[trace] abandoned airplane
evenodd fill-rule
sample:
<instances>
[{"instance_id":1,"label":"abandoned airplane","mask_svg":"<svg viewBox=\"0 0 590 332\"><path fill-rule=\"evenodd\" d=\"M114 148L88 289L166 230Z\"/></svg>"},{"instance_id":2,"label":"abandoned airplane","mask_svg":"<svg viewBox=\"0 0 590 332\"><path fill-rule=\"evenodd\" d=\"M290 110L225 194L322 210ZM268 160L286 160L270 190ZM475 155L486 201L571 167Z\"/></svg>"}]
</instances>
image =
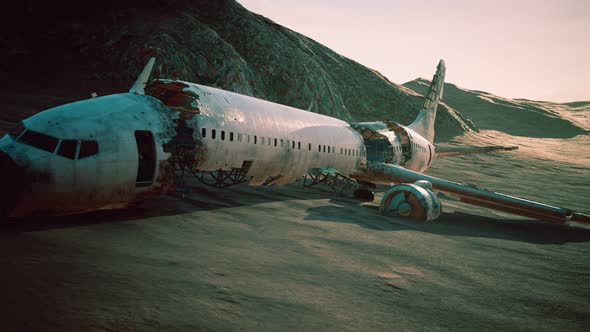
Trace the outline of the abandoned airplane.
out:
<instances>
[{"instance_id":1,"label":"abandoned airplane","mask_svg":"<svg viewBox=\"0 0 590 332\"><path fill-rule=\"evenodd\" d=\"M371 188L378 184L395 184L385 193L380 204L382 213L411 217L423 220L434 220L441 214L442 206L434 191L443 191L463 202L542 220L560 223L590 223L590 216L568 210L436 178L422 174L438 157L512 149L517 148L505 146L438 148L433 145L436 110L443 91L445 64L440 61L422 109L414 122L408 126L387 122L348 123L338 119L218 89L178 80L157 79L147 83L155 61L152 57L128 93L110 95L71 103L41 112L23 121L20 126L0 140L0 163L4 185L0 189L0 215L16 217L35 215L64 215L104 209L124 208L152 197L176 191L179 178L189 173L206 184L221 187L247 182L251 185L288 184L309 173L316 184L330 177L338 177L356 185L355 197L370 200L374 198Z\"/></svg>"}]
</instances>

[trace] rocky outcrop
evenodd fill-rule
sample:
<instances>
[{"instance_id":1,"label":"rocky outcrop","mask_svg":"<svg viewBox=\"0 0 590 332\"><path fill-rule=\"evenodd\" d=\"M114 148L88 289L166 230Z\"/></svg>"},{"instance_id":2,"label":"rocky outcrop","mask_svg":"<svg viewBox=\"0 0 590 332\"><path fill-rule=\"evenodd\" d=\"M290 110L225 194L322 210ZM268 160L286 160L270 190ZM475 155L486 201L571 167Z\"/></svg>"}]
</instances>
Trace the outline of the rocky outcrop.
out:
<instances>
[{"instance_id":1,"label":"rocky outcrop","mask_svg":"<svg viewBox=\"0 0 590 332\"><path fill-rule=\"evenodd\" d=\"M422 95L392 82L379 73L340 55L312 40L259 15L250 12L234 1L186 0L164 5L156 1L125 1L95 4L82 4L69 1L55 1L50 4L37 1L29 1L27 7L16 11L14 21L9 24L2 34L6 58L1 63L8 74L1 78L3 85L13 87L11 78L26 79L43 91L72 91L72 97L86 96L94 90L102 94L127 90L149 57L157 56L155 76L180 79L217 87L340 118L349 121L393 120L407 125L415 118L423 101ZM437 139L446 139L462 133L474 126L444 106L440 108L436 123Z\"/></svg>"}]
</instances>

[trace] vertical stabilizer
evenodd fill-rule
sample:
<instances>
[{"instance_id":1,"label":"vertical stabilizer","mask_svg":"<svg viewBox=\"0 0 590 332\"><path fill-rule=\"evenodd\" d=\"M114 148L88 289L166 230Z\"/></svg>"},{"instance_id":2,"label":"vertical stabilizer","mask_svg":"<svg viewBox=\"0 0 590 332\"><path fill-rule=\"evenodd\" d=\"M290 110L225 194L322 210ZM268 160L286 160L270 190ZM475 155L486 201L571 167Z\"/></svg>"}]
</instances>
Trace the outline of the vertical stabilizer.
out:
<instances>
[{"instance_id":1,"label":"vertical stabilizer","mask_svg":"<svg viewBox=\"0 0 590 332\"><path fill-rule=\"evenodd\" d=\"M134 84L129 91L130 93L143 94L144 94L144 89L146 85L153 68L155 62L155 58L153 56L148 62Z\"/></svg>"},{"instance_id":2,"label":"vertical stabilizer","mask_svg":"<svg viewBox=\"0 0 590 332\"><path fill-rule=\"evenodd\" d=\"M439 63L428 92L425 97L426 99L422 108L414 122L410 125L408 127L427 139L429 142L433 143L434 137L434 126L436 115L437 107L440 100L442 98L445 74L445 62L441 59Z\"/></svg>"}]
</instances>

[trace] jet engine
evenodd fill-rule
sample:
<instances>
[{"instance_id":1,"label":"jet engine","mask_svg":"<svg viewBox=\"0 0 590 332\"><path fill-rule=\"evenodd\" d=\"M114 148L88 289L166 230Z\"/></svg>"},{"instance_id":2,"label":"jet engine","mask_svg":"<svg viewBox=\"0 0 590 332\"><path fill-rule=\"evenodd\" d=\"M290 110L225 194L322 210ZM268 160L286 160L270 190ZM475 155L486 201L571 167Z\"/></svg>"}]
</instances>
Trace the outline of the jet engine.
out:
<instances>
[{"instance_id":1,"label":"jet engine","mask_svg":"<svg viewBox=\"0 0 590 332\"><path fill-rule=\"evenodd\" d=\"M409 217L419 220L427 221L434 220L439 217L442 211L442 204L432 189L431 183L427 181L416 181L415 183L403 184L398 184L391 187L384 195L380 205L380 210L382 214Z\"/></svg>"}]
</instances>

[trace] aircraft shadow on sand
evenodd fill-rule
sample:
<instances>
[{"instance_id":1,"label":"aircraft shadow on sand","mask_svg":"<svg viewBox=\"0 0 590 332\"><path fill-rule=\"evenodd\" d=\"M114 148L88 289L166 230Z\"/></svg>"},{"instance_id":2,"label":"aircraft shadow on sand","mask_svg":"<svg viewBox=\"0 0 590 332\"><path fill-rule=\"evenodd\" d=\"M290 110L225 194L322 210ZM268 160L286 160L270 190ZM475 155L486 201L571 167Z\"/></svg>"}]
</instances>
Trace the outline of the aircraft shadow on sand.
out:
<instances>
[{"instance_id":1,"label":"aircraft shadow on sand","mask_svg":"<svg viewBox=\"0 0 590 332\"><path fill-rule=\"evenodd\" d=\"M329 205L306 208L307 215L303 220L355 224L368 229L382 231L404 231L411 230L443 235L491 238L525 242L537 244L562 244L572 242L590 242L590 230L582 229L572 229L562 225L537 221L518 219L501 219L460 212L444 212L438 220L433 222L424 222L398 217L383 216L375 204L364 204L357 200L325 190L315 190L293 185L288 190L278 187L252 187L245 185L240 185L224 190L212 189L205 186L197 185L192 193L184 195L180 194L168 195L125 210L103 210L79 215L10 219L6 221L0 230L0 235L31 232L63 228L91 226L98 224L145 221L151 218L180 215L203 211L252 206L265 203L295 200L329 199Z\"/></svg>"},{"instance_id":2,"label":"aircraft shadow on sand","mask_svg":"<svg viewBox=\"0 0 590 332\"><path fill-rule=\"evenodd\" d=\"M363 205L364 212L357 212L359 207L352 207L348 209L344 206L315 207L307 209L308 215L305 219L311 221L350 223L369 229L383 231L405 231L410 230L442 235L489 238L524 242L536 244L563 244L573 242L590 242L590 230L569 228L563 225L538 221L519 219L501 219L460 212L444 212L440 218L433 222L423 222L400 217L390 217L381 215L377 206L373 205ZM366 210L371 211L369 217Z\"/></svg>"}]
</instances>

